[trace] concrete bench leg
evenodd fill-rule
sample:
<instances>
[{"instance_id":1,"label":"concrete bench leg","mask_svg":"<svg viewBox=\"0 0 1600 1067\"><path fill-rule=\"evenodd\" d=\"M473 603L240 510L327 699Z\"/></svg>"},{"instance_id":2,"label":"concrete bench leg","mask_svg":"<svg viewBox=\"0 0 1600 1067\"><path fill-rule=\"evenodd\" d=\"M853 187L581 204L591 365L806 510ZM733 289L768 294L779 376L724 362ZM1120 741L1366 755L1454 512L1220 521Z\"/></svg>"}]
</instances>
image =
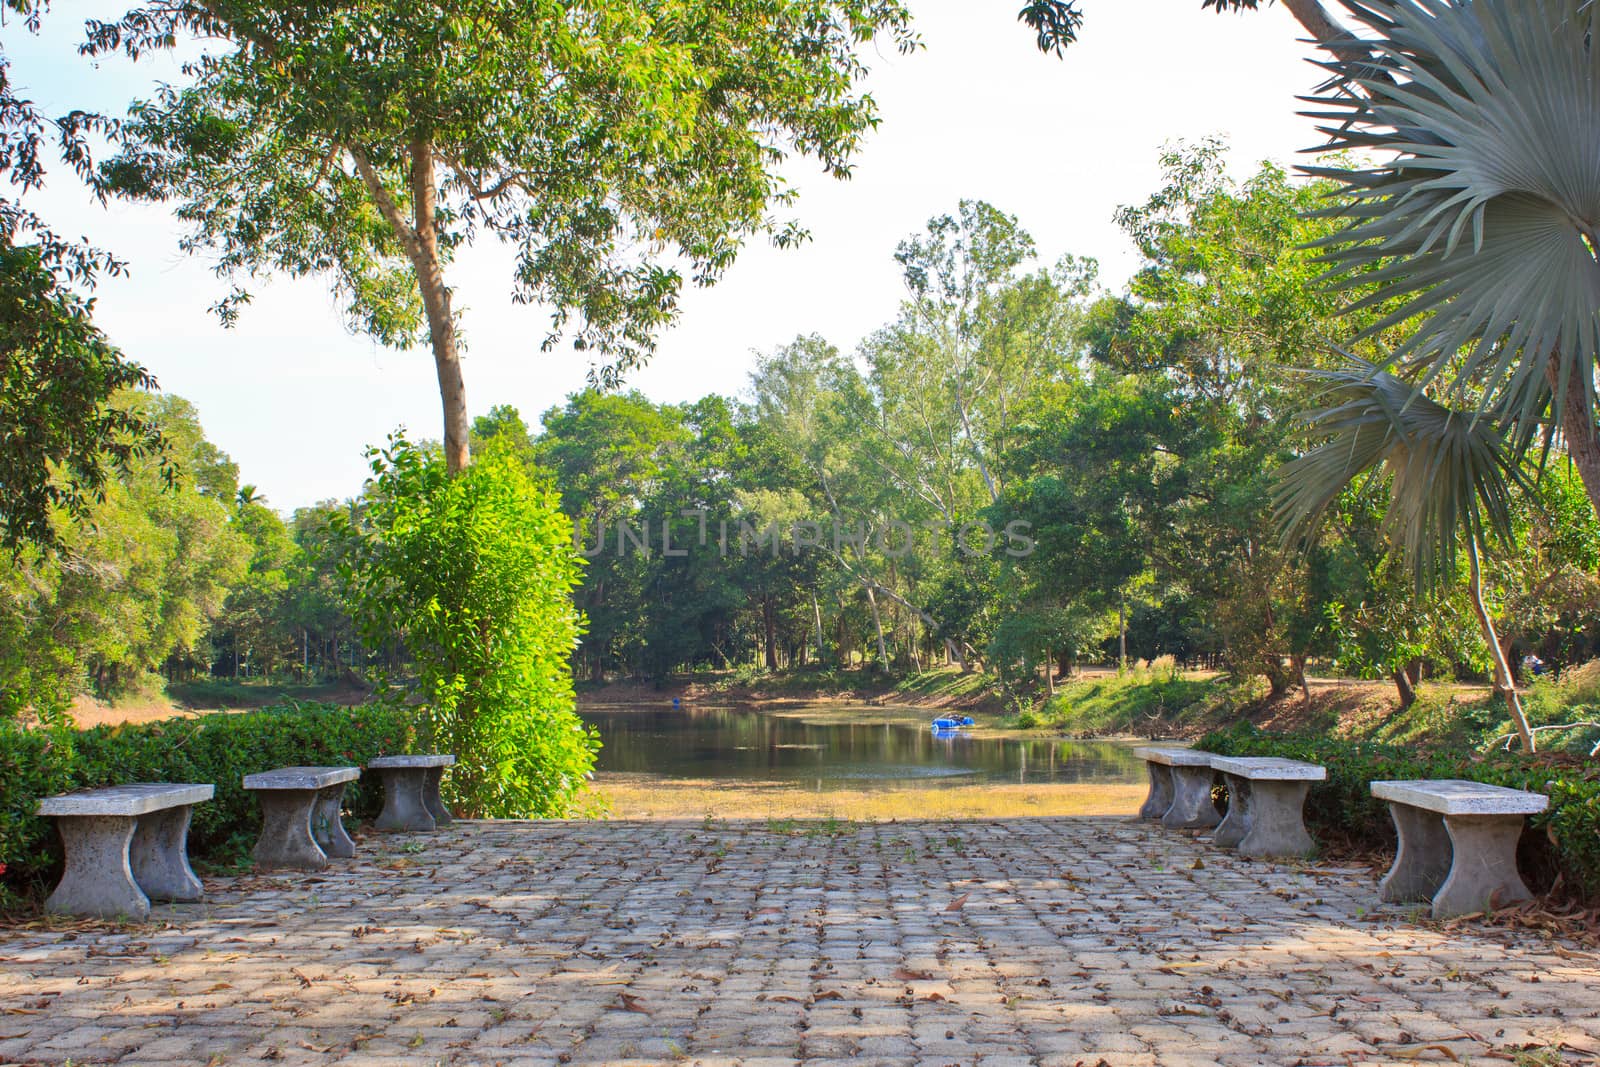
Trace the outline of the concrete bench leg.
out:
<instances>
[{"instance_id":1,"label":"concrete bench leg","mask_svg":"<svg viewBox=\"0 0 1600 1067\"><path fill-rule=\"evenodd\" d=\"M311 814L311 829L313 838L328 858L352 858L356 855L354 843L349 836L341 819L342 801L347 783L340 783L318 791Z\"/></svg>"},{"instance_id":2,"label":"concrete bench leg","mask_svg":"<svg viewBox=\"0 0 1600 1067\"><path fill-rule=\"evenodd\" d=\"M200 901L204 896L203 886L190 867L187 852L187 839L193 808L186 805L138 816L129 851L131 871L138 886L152 900L179 901Z\"/></svg>"},{"instance_id":3,"label":"concrete bench leg","mask_svg":"<svg viewBox=\"0 0 1600 1067\"><path fill-rule=\"evenodd\" d=\"M1388 807L1397 832L1398 848L1392 867L1380 883L1380 900L1398 903L1430 900L1445 881L1451 867L1452 847L1440 815L1414 806L1391 802Z\"/></svg>"},{"instance_id":4,"label":"concrete bench leg","mask_svg":"<svg viewBox=\"0 0 1600 1067\"><path fill-rule=\"evenodd\" d=\"M312 836L311 819L320 791L309 789L261 790L257 794L263 813L263 827L253 853L257 865L263 869L285 868L305 870L322 870L330 864L328 858Z\"/></svg>"},{"instance_id":5,"label":"concrete bench leg","mask_svg":"<svg viewBox=\"0 0 1600 1067\"><path fill-rule=\"evenodd\" d=\"M60 883L46 902L46 910L53 913L111 919L122 917L143 919L149 916L150 901L135 881L130 864L129 851L137 819L131 816L57 816L56 821L65 851L65 866Z\"/></svg>"},{"instance_id":6,"label":"concrete bench leg","mask_svg":"<svg viewBox=\"0 0 1600 1067\"><path fill-rule=\"evenodd\" d=\"M1149 790L1146 800L1137 814L1140 819L1155 820L1163 817L1172 804L1173 798L1173 781L1170 766L1147 760L1145 764L1149 781Z\"/></svg>"},{"instance_id":7,"label":"concrete bench leg","mask_svg":"<svg viewBox=\"0 0 1600 1067\"><path fill-rule=\"evenodd\" d=\"M1527 899L1532 895L1520 877L1516 853L1524 822L1523 815L1447 815L1442 818L1452 846L1453 856L1446 879L1433 898L1432 916L1439 919L1489 910Z\"/></svg>"},{"instance_id":8,"label":"concrete bench leg","mask_svg":"<svg viewBox=\"0 0 1600 1067\"><path fill-rule=\"evenodd\" d=\"M1217 826L1222 820L1212 800L1211 793L1214 775L1209 767L1172 766L1171 770L1173 777L1174 801L1161 821L1163 826L1170 828L1204 829Z\"/></svg>"},{"instance_id":9,"label":"concrete bench leg","mask_svg":"<svg viewBox=\"0 0 1600 1067\"><path fill-rule=\"evenodd\" d=\"M451 824L454 820L452 813L443 804L440 794L440 789L444 767L428 768L423 790L424 806L436 825L441 827Z\"/></svg>"},{"instance_id":10,"label":"concrete bench leg","mask_svg":"<svg viewBox=\"0 0 1600 1067\"><path fill-rule=\"evenodd\" d=\"M1249 828L1237 847L1240 855L1253 858L1294 858L1310 856L1315 850L1315 844L1304 826L1303 807L1310 788L1310 782L1258 780L1250 783Z\"/></svg>"},{"instance_id":11,"label":"concrete bench leg","mask_svg":"<svg viewBox=\"0 0 1600 1067\"><path fill-rule=\"evenodd\" d=\"M1250 830L1250 782L1236 775L1223 773L1228 792L1228 808L1225 816L1212 835L1212 843L1218 847L1236 848Z\"/></svg>"},{"instance_id":12,"label":"concrete bench leg","mask_svg":"<svg viewBox=\"0 0 1600 1067\"><path fill-rule=\"evenodd\" d=\"M429 768L384 768L379 771L383 776L385 799L384 808L374 825L375 829L386 831L434 831L437 825L433 816L429 813L425 799L426 780L430 772Z\"/></svg>"}]
</instances>

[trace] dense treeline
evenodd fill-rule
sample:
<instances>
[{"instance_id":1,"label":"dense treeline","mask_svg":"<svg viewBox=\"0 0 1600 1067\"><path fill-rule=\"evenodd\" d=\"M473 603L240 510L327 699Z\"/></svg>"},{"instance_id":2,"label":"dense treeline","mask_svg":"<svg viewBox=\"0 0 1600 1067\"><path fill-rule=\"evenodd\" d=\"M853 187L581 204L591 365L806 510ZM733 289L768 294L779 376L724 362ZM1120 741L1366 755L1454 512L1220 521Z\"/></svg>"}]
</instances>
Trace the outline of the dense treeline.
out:
<instances>
[{"instance_id":1,"label":"dense treeline","mask_svg":"<svg viewBox=\"0 0 1600 1067\"><path fill-rule=\"evenodd\" d=\"M1082 659L1173 657L1266 677L1275 693L1303 683L1308 662L1393 682L1406 703L1422 675L1482 677L1489 657L1459 583L1419 594L1384 535L1381 478L1347 493L1306 554L1282 544L1270 501L1275 473L1301 446L1300 413L1317 405L1319 387L1298 372L1343 362L1326 339L1353 331L1335 320L1340 300L1315 284L1322 269L1306 246L1333 226L1309 215L1323 191L1267 166L1237 188L1226 180L1216 144L1169 153L1165 187L1118 217L1145 264L1121 294L1098 289L1093 263L1071 259L1040 269L1020 223L985 203L966 203L899 247L908 295L897 316L846 357L821 337L803 337L761 359L743 404L712 396L690 405L656 405L636 395L581 394L550 414L525 445L530 461L553 472L590 563L582 603L591 625L577 657L584 674L652 677L690 667L870 664L912 670L939 659L994 671L1010 686L1045 686ZM1507 650L1561 663L1591 656L1600 633L1600 532L1578 482L1558 453L1518 499L1516 545L1502 546L1486 567L1498 632Z\"/></svg>"},{"instance_id":2,"label":"dense treeline","mask_svg":"<svg viewBox=\"0 0 1600 1067\"><path fill-rule=\"evenodd\" d=\"M585 568L576 599L588 622L573 657L580 678L656 678L681 670L821 666L913 670L944 662L991 671L1017 693L1046 687L1082 660L1173 658L1266 677L1276 693L1303 683L1308 663L1393 682L1405 703L1424 674L1483 677L1489 656L1459 583L1420 593L1384 538L1380 478L1347 492L1306 553L1282 544L1271 506L1272 478L1303 442L1298 414L1317 405L1319 385L1298 372L1341 362L1326 339L1350 334L1307 246L1333 227L1310 214L1323 191L1267 166L1238 186L1228 181L1215 143L1169 152L1163 188L1117 217L1144 262L1122 292L1105 292L1092 262L1071 257L1043 266L1022 223L985 202L966 202L897 248L907 295L894 317L848 354L812 335L762 355L743 395L660 405L634 392L581 392L545 414L535 429L507 405L474 422L472 447L510 456L538 483L557 489ZM184 401L128 392L121 402L156 422L173 445L177 485L153 458L116 484L59 556L26 553L4 571L0 648L10 707L59 708L77 688L112 697L150 674L315 680L407 666L400 647L363 648L340 593L341 522L368 509L366 499L299 510L286 523L205 438ZM1485 571L1498 633L1510 657L1531 651L1556 664L1589 657L1600 637L1600 525L1559 453L1516 499L1516 544L1495 546Z\"/></svg>"}]
</instances>

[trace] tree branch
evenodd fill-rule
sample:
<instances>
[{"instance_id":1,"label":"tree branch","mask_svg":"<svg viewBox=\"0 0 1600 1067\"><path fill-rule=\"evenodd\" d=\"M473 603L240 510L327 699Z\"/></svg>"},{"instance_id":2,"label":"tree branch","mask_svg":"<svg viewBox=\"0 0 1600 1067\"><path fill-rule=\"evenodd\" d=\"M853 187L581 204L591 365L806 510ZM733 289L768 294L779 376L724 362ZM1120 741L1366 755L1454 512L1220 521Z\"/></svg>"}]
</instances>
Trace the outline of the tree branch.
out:
<instances>
[{"instance_id":1,"label":"tree branch","mask_svg":"<svg viewBox=\"0 0 1600 1067\"><path fill-rule=\"evenodd\" d=\"M395 231L410 258L414 261L420 257L421 249L416 230L406 220L398 205L371 163L364 150L355 146L345 146L345 150L349 153L361 178L372 196L381 213Z\"/></svg>"}]
</instances>

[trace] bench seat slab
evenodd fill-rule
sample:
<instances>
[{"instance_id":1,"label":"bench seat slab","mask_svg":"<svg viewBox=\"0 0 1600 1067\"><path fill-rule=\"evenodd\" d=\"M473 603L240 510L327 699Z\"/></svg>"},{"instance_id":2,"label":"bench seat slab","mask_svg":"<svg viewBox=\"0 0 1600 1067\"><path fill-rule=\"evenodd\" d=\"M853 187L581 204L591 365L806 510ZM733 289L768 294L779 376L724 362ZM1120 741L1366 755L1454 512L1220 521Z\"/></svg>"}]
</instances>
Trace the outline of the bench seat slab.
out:
<instances>
[{"instance_id":1,"label":"bench seat slab","mask_svg":"<svg viewBox=\"0 0 1600 1067\"><path fill-rule=\"evenodd\" d=\"M1161 820L1163 826L1168 828L1205 829L1217 826L1222 820L1211 797L1214 775L1208 763L1200 765L1171 764L1174 796L1173 803Z\"/></svg>"},{"instance_id":2,"label":"bench seat slab","mask_svg":"<svg viewBox=\"0 0 1600 1067\"><path fill-rule=\"evenodd\" d=\"M382 777L385 797L383 809L373 827L378 830L400 832L406 831L427 832L435 830L438 824L427 805L426 794L431 768L426 765L380 765L374 760L368 769L377 769Z\"/></svg>"},{"instance_id":3,"label":"bench seat slab","mask_svg":"<svg viewBox=\"0 0 1600 1067\"><path fill-rule=\"evenodd\" d=\"M124 785L89 789L46 798L40 801L37 813L42 816L138 816L162 810L208 801L214 796L214 785L206 784L133 783Z\"/></svg>"},{"instance_id":4,"label":"bench seat slab","mask_svg":"<svg viewBox=\"0 0 1600 1067\"><path fill-rule=\"evenodd\" d=\"M253 851L254 862L263 869L323 870L329 865L329 858L312 835L311 826L312 813L319 799L319 791L314 789L273 789L258 791L257 797L263 812L262 830Z\"/></svg>"},{"instance_id":5,"label":"bench seat slab","mask_svg":"<svg viewBox=\"0 0 1600 1067\"><path fill-rule=\"evenodd\" d=\"M1138 818L1146 820L1154 820L1162 818L1171 806L1173 799L1173 781L1170 766L1153 761L1146 761L1145 765L1149 782L1149 791L1145 800L1138 813Z\"/></svg>"},{"instance_id":6,"label":"bench seat slab","mask_svg":"<svg viewBox=\"0 0 1600 1067\"><path fill-rule=\"evenodd\" d=\"M1253 779L1249 782L1248 821L1247 831L1237 845L1239 854L1246 857L1280 859L1308 857L1315 852L1315 844L1304 826L1303 809L1311 784L1310 780Z\"/></svg>"},{"instance_id":7,"label":"bench seat slab","mask_svg":"<svg viewBox=\"0 0 1600 1067\"><path fill-rule=\"evenodd\" d=\"M1401 780L1372 782L1370 787L1373 797L1392 803L1401 803L1447 815L1525 815L1542 813L1548 806L1548 799L1545 795L1467 780Z\"/></svg>"},{"instance_id":8,"label":"bench seat slab","mask_svg":"<svg viewBox=\"0 0 1600 1067\"><path fill-rule=\"evenodd\" d=\"M360 777L360 767L303 766L299 767L286 767L245 776L243 780L243 788L249 791L282 789L301 790L316 790L350 782Z\"/></svg>"},{"instance_id":9,"label":"bench seat slab","mask_svg":"<svg viewBox=\"0 0 1600 1067\"><path fill-rule=\"evenodd\" d=\"M1307 762L1276 757L1236 757L1212 756L1211 764L1215 770L1249 780L1321 781L1326 779L1326 769L1319 765Z\"/></svg>"},{"instance_id":10,"label":"bench seat slab","mask_svg":"<svg viewBox=\"0 0 1600 1067\"><path fill-rule=\"evenodd\" d=\"M1213 833L1212 844L1225 848L1236 848L1248 833L1250 826L1249 800L1251 783L1235 774L1224 772L1223 776L1228 791L1228 806L1225 816Z\"/></svg>"},{"instance_id":11,"label":"bench seat slab","mask_svg":"<svg viewBox=\"0 0 1600 1067\"><path fill-rule=\"evenodd\" d=\"M1212 754L1196 749L1180 746L1141 746L1134 749L1135 756L1147 762L1152 762L1170 766L1184 766L1209 768L1211 764Z\"/></svg>"},{"instance_id":12,"label":"bench seat slab","mask_svg":"<svg viewBox=\"0 0 1600 1067\"><path fill-rule=\"evenodd\" d=\"M452 766L456 763L456 756L449 754L419 754L415 755L385 756L372 759L367 764L368 769L377 770L416 768L442 768Z\"/></svg>"},{"instance_id":13,"label":"bench seat slab","mask_svg":"<svg viewBox=\"0 0 1600 1067\"><path fill-rule=\"evenodd\" d=\"M131 815L58 815L55 820L65 850L65 865L61 880L44 907L51 913L112 919L123 918L146 919L150 911L150 900L136 882L130 865L129 850L138 817Z\"/></svg>"}]
</instances>

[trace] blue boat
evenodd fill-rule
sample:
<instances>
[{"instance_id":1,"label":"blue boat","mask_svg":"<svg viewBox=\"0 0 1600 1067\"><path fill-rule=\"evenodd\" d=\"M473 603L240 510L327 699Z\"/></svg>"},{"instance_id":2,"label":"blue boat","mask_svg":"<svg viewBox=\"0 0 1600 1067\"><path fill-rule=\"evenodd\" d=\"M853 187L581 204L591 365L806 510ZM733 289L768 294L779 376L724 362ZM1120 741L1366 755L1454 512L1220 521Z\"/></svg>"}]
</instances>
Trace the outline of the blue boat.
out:
<instances>
[{"instance_id":1,"label":"blue boat","mask_svg":"<svg viewBox=\"0 0 1600 1067\"><path fill-rule=\"evenodd\" d=\"M935 733L946 733L975 725L975 720L969 716L943 716L932 721L931 728Z\"/></svg>"}]
</instances>

